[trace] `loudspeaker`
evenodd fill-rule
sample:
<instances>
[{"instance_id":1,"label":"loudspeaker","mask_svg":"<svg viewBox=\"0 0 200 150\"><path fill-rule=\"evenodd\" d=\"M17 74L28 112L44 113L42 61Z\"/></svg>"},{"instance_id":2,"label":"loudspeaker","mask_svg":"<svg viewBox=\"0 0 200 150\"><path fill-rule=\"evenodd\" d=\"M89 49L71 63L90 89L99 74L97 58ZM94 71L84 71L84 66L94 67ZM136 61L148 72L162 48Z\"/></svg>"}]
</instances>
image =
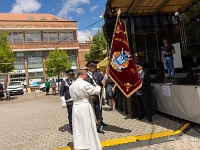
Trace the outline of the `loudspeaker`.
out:
<instances>
[{"instance_id":1,"label":"loudspeaker","mask_svg":"<svg viewBox=\"0 0 200 150\"><path fill-rule=\"evenodd\" d=\"M195 75L194 75L191 73L176 73L174 77L174 79L175 79L177 84L196 84L198 81L199 77Z\"/></svg>"},{"instance_id":2,"label":"loudspeaker","mask_svg":"<svg viewBox=\"0 0 200 150\"><path fill-rule=\"evenodd\" d=\"M163 82L164 78L164 76L153 74L155 75L150 75L151 81L153 83L159 83Z\"/></svg>"}]
</instances>

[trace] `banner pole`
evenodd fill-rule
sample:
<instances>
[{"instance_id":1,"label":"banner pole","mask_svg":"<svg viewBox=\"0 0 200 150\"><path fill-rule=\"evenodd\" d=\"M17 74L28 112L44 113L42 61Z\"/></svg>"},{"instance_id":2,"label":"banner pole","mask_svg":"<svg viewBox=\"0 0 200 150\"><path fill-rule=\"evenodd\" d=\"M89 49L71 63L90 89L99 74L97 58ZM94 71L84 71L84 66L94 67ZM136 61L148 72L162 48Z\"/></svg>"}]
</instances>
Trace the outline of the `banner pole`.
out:
<instances>
[{"instance_id":1,"label":"banner pole","mask_svg":"<svg viewBox=\"0 0 200 150\"><path fill-rule=\"evenodd\" d=\"M110 58L111 50L113 46L114 37L116 29L116 26L120 16L121 12L120 8L117 12L118 15L117 16L116 23L114 29L113 35L112 39L111 46L110 50L108 54L108 63L105 75L108 73L109 66L110 62ZM106 80L104 80L102 89L101 93L100 102L100 108L102 108L102 100L104 92L104 91Z\"/></svg>"},{"instance_id":2,"label":"banner pole","mask_svg":"<svg viewBox=\"0 0 200 150\"><path fill-rule=\"evenodd\" d=\"M127 41L129 47L129 43L127 31L126 22L124 22L125 30Z\"/></svg>"}]
</instances>

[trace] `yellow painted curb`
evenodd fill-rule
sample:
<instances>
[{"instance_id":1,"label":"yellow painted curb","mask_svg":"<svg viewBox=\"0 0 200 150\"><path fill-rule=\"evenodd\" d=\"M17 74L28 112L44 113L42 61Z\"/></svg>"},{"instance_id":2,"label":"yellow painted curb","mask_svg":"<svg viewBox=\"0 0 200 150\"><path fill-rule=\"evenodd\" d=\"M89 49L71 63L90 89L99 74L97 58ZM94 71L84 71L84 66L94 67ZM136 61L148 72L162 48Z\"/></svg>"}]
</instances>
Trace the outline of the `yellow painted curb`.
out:
<instances>
[{"instance_id":1,"label":"yellow painted curb","mask_svg":"<svg viewBox=\"0 0 200 150\"><path fill-rule=\"evenodd\" d=\"M131 142L136 142L137 140L138 139L134 136L127 136L129 137L120 138L109 140L108 140L101 142L102 147L112 146L116 145L123 144Z\"/></svg>"},{"instance_id":2,"label":"yellow painted curb","mask_svg":"<svg viewBox=\"0 0 200 150\"><path fill-rule=\"evenodd\" d=\"M54 149L57 150L74 150L73 147L66 147L68 148L64 148Z\"/></svg>"},{"instance_id":3,"label":"yellow painted curb","mask_svg":"<svg viewBox=\"0 0 200 150\"><path fill-rule=\"evenodd\" d=\"M181 127L177 130L176 131L170 130L165 131L161 132L154 133L150 134L146 134L138 136L129 136L127 137L114 139L110 140L106 140L102 142L101 143L102 148L105 147L113 146L115 145L124 144L132 142L142 141L147 140L159 138L164 137L171 136L179 134L188 127L191 123L192 122L188 122L186 123ZM65 148L61 148L55 150L74 150L73 147L69 147Z\"/></svg>"}]
</instances>

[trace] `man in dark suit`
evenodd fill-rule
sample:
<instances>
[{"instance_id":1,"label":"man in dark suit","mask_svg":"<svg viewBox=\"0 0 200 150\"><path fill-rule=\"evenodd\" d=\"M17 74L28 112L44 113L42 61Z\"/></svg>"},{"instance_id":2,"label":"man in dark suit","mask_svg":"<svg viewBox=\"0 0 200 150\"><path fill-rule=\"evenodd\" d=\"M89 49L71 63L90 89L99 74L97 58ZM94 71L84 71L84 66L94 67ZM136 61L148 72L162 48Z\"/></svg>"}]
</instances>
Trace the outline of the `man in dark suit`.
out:
<instances>
[{"instance_id":1,"label":"man in dark suit","mask_svg":"<svg viewBox=\"0 0 200 150\"><path fill-rule=\"evenodd\" d=\"M98 72L96 72L96 63L92 61L89 61L86 65L86 66L88 69L88 75L86 79L86 81L92 84L92 85L96 84L100 86L102 86L102 82L103 78L102 74ZM100 105L100 95L93 95L92 98L93 105L95 113L96 118L98 123L97 126L97 132L101 133L105 133L104 132L101 128L101 126L107 126L107 124L106 124L101 120L103 120L102 113L102 109Z\"/></svg>"},{"instance_id":2,"label":"man in dark suit","mask_svg":"<svg viewBox=\"0 0 200 150\"><path fill-rule=\"evenodd\" d=\"M138 62L137 64L136 62L136 68L137 66L138 73L142 82L142 86L136 93L136 101L138 112L139 120L144 119L145 113L146 111L147 118L149 122L152 122L152 118L153 110L152 102L151 85L151 81L149 73L143 70L143 64Z\"/></svg>"},{"instance_id":3,"label":"man in dark suit","mask_svg":"<svg viewBox=\"0 0 200 150\"><path fill-rule=\"evenodd\" d=\"M61 81L60 93L60 97L62 101L62 103L64 103L66 104L67 109L68 113L69 127L71 134L73 134L72 125L72 113L73 103L73 99L71 99L71 97L69 93L69 87L74 81L74 74L72 69L68 70L67 69L66 74L67 78L65 79L63 79L62 83ZM63 107L64 105L62 104L62 105Z\"/></svg>"}]
</instances>

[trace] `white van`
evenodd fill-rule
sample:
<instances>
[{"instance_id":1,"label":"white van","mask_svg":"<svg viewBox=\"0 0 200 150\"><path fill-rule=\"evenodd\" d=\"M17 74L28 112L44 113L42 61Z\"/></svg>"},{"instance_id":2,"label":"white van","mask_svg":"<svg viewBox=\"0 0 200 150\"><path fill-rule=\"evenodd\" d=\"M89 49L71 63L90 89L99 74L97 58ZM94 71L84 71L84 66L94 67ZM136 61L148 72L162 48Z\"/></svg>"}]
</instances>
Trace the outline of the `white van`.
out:
<instances>
[{"instance_id":1,"label":"white van","mask_svg":"<svg viewBox=\"0 0 200 150\"><path fill-rule=\"evenodd\" d=\"M45 83L44 83L40 85L40 91L46 92L44 91L46 91L45 87ZM63 79L64 78L59 78L59 86L60 86ZM58 88L58 79L54 79L56 81L56 85ZM50 84L52 80L52 79L49 79Z\"/></svg>"},{"instance_id":2,"label":"white van","mask_svg":"<svg viewBox=\"0 0 200 150\"><path fill-rule=\"evenodd\" d=\"M24 83L21 81L13 81L9 82L9 83L7 87L7 92L9 92L11 96L12 95L20 95L24 94Z\"/></svg>"}]
</instances>

